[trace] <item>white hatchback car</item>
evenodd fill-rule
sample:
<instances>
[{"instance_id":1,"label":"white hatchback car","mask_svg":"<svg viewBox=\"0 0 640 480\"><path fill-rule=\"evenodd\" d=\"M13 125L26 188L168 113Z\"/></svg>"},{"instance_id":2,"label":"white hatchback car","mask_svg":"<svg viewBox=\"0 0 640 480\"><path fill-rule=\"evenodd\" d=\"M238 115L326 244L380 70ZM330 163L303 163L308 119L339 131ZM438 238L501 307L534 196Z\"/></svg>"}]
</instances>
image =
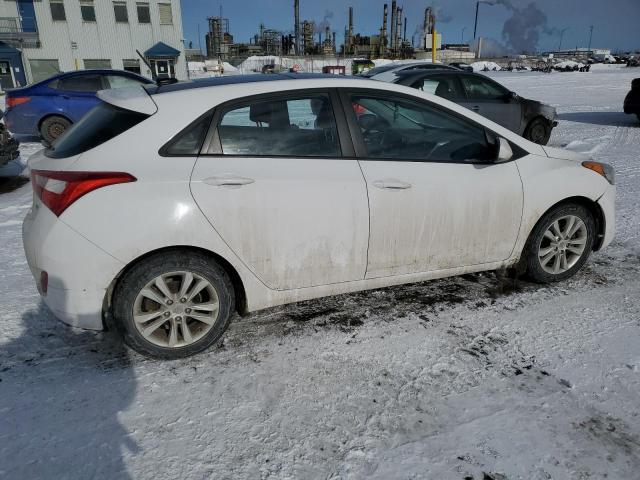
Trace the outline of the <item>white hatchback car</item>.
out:
<instances>
[{"instance_id":1,"label":"white hatchback car","mask_svg":"<svg viewBox=\"0 0 640 480\"><path fill-rule=\"evenodd\" d=\"M102 330L105 319L112 318L129 346L144 354L165 358L188 356L208 347L221 337L235 311L243 313L307 299L480 271L516 268L538 282L560 281L576 273L591 252L609 244L614 234L614 182L612 168L570 152L539 146L452 102L407 87L361 79L286 74L239 77L99 92L102 102L46 151L30 159L34 200L23 227L25 253L42 297L57 317L73 326Z\"/></svg>"}]
</instances>

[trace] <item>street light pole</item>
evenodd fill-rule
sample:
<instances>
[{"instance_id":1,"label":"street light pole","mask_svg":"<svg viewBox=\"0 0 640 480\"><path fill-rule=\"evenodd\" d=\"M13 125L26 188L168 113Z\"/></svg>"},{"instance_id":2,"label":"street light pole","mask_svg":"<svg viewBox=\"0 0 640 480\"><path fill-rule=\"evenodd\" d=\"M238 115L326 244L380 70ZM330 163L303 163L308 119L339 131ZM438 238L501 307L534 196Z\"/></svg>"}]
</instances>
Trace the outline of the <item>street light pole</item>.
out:
<instances>
[{"instance_id":1,"label":"street light pole","mask_svg":"<svg viewBox=\"0 0 640 480\"><path fill-rule=\"evenodd\" d=\"M563 38L564 33L569 29L569 27L565 27L567 28L562 29L560 33L560 38L558 50L558 54L561 50L561 49Z\"/></svg>"},{"instance_id":2,"label":"street light pole","mask_svg":"<svg viewBox=\"0 0 640 480\"><path fill-rule=\"evenodd\" d=\"M594 27L592 24L590 27L590 34L589 38L588 51L587 56L588 54L587 60L587 64L589 60L590 57L591 59L591 52L592 36L594 28Z\"/></svg>"},{"instance_id":3,"label":"street light pole","mask_svg":"<svg viewBox=\"0 0 640 480\"><path fill-rule=\"evenodd\" d=\"M478 0L476 3L475 26L474 24L474 40L476 39L477 29L478 20L478 16L480 0Z\"/></svg>"}]
</instances>

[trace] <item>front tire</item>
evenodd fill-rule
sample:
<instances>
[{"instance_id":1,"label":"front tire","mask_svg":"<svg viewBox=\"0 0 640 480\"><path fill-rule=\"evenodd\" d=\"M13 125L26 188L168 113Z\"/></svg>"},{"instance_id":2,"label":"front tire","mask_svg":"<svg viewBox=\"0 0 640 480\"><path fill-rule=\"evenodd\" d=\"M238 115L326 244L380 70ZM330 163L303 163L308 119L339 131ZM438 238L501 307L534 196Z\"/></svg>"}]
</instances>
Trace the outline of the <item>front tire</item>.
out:
<instances>
[{"instance_id":1,"label":"front tire","mask_svg":"<svg viewBox=\"0 0 640 480\"><path fill-rule=\"evenodd\" d=\"M42 138L51 143L58 138L71 126L71 122L67 119L63 117L59 116L50 116L45 119L41 124L40 131Z\"/></svg>"},{"instance_id":2,"label":"front tire","mask_svg":"<svg viewBox=\"0 0 640 480\"><path fill-rule=\"evenodd\" d=\"M126 344L134 350L146 356L164 359L173 359L191 356L208 348L220 338L228 327L234 307L234 293L232 284L226 272L210 258L200 253L170 252L151 256L138 263L125 273L115 288L113 299L113 313L116 324Z\"/></svg>"},{"instance_id":3,"label":"front tire","mask_svg":"<svg viewBox=\"0 0 640 480\"><path fill-rule=\"evenodd\" d=\"M523 137L535 143L542 145L547 145L549 141L551 134L551 127L548 121L540 117L538 117L531 121L525 130Z\"/></svg>"},{"instance_id":4,"label":"front tire","mask_svg":"<svg viewBox=\"0 0 640 480\"><path fill-rule=\"evenodd\" d=\"M572 276L583 266L592 250L595 236L595 222L592 214L584 206L572 203L557 206L543 216L536 225L531 233L524 250L522 260L526 276L537 283L549 283L564 280Z\"/></svg>"}]
</instances>

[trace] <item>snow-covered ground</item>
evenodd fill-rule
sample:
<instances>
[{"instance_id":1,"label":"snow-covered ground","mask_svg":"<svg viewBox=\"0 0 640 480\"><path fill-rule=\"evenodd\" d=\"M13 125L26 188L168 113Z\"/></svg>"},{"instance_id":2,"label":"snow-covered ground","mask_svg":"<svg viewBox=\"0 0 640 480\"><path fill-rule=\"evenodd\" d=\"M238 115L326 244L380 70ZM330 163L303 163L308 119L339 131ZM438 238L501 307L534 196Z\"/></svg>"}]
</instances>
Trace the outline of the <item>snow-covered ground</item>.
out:
<instances>
[{"instance_id":1,"label":"snow-covered ground","mask_svg":"<svg viewBox=\"0 0 640 480\"><path fill-rule=\"evenodd\" d=\"M29 183L0 197L0 477L17 479L288 478L407 478L446 479L481 478L535 479L640 479L640 128L635 118L621 113L622 101L638 69L595 68L589 73L540 74L495 72L491 75L522 95L555 104L561 116L550 143L585 152L616 167L618 188L618 231L614 245L594 255L581 273L568 282L551 286L503 283L488 273L337 297L274 309L234 321L221 347L191 359L171 362L150 361L125 350L111 334L73 330L59 323L40 302L21 249L20 224L32 200Z\"/></svg>"}]
</instances>

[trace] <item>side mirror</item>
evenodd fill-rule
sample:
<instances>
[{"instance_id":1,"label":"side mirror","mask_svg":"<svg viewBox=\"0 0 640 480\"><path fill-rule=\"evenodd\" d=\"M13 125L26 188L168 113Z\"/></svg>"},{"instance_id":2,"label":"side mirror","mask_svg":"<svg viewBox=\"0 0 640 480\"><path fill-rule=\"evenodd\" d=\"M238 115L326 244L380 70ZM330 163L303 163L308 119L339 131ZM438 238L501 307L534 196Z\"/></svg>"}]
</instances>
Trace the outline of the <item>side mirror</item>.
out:
<instances>
[{"instance_id":1,"label":"side mirror","mask_svg":"<svg viewBox=\"0 0 640 480\"><path fill-rule=\"evenodd\" d=\"M518 98L518 96L515 92L511 91L509 93L505 94L503 98L506 103L508 103Z\"/></svg>"},{"instance_id":2,"label":"side mirror","mask_svg":"<svg viewBox=\"0 0 640 480\"><path fill-rule=\"evenodd\" d=\"M498 149L497 158L495 163L500 163L510 161L513 157L513 152L509 142L505 139L500 136L497 140L497 145Z\"/></svg>"}]
</instances>

